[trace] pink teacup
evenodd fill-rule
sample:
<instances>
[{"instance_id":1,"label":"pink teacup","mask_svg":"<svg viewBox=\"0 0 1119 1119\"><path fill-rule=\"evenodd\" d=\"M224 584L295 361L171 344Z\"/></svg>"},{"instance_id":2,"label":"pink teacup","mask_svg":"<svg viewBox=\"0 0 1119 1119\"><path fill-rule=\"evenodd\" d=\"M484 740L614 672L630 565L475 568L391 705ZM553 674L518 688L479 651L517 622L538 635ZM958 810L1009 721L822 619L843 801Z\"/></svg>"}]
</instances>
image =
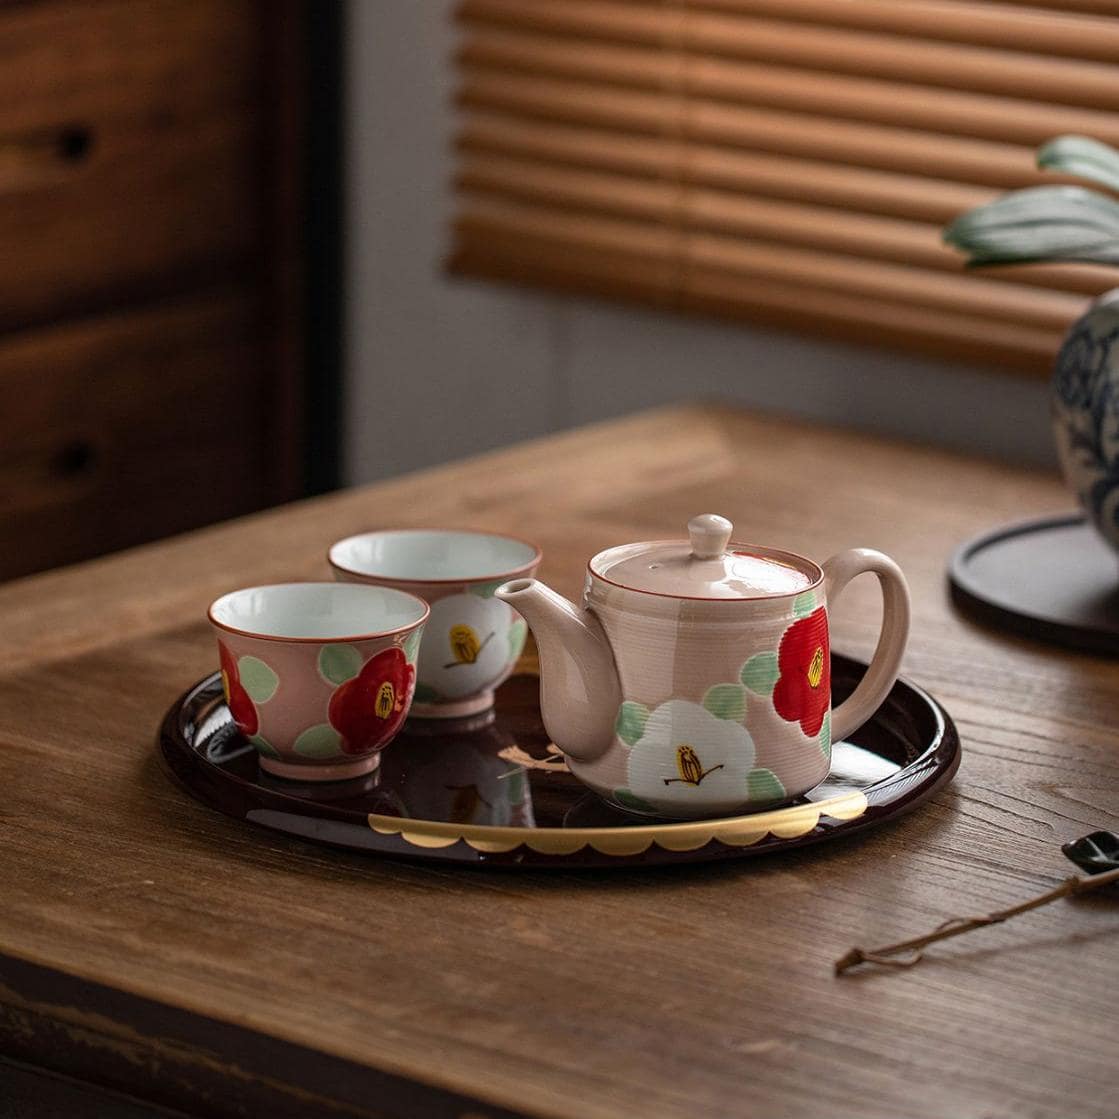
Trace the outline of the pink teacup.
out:
<instances>
[{"instance_id":1,"label":"pink teacup","mask_svg":"<svg viewBox=\"0 0 1119 1119\"><path fill-rule=\"evenodd\" d=\"M493 595L497 587L510 578L533 576L541 560L540 548L519 539L489 533L445 530L389 530L351 536L330 547L327 557L339 581L397 588L423 598L431 607L431 616L419 654L417 687L413 715L431 718L456 718L488 710L494 703L494 689L509 676L523 648L528 627L517 611Z\"/></svg>"},{"instance_id":2,"label":"pink teacup","mask_svg":"<svg viewBox=\"0 0 1119 1119\"><path fill-rule=\"evenodd\" d=\"M249 588L228 593L211 604L208 615L217 635L223 686L229 709L240 730L257 749L261 768L276 776L310 781L342 780L369 773L379 765L381 750L391 741L407 717L415 688L417 652L430 608L418 597L395 589L339 583L292 583Z\"/></svg>"}]
</instances>

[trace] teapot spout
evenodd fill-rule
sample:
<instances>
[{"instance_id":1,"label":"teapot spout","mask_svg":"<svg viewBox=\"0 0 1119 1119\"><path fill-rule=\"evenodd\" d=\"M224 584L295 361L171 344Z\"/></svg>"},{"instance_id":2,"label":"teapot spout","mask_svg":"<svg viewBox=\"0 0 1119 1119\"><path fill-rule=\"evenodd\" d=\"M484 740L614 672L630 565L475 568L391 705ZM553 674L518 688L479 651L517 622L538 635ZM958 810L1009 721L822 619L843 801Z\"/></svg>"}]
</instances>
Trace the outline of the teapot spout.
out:
<instances>
[{"instance_id":1,"label":"teapot spout","mask_svg":"<svg viewBox=\"0 0 1119 1119\"><path fill-rule=\"evenodd\" d=\"M621 700L621 687L611 647L602 626L593 612L576 606L539 581L525 578L504 583L494 594L523 614L536 640L540 658L542 716L546 730L563 753L578 761L589 762L605 753L613 741L615 720Z\"/></svg>"}]
</instances>

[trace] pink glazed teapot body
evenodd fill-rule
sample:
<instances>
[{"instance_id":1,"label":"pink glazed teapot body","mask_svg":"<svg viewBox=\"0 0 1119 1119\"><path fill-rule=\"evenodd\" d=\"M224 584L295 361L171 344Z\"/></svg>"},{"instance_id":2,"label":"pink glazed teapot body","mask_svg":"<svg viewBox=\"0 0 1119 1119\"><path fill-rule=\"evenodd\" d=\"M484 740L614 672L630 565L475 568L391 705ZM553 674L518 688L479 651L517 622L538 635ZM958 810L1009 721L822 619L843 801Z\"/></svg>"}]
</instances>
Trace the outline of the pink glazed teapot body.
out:
<instances>
[{"instance_id":1,"label":"pink glazed teapot body","mask_svg":"<svg viewBox=\"0 0 1119 1119\"><path fill-rule=\"evenodd\" d=\"M842 552L821 565L790 552L730 542L732 525L724 518L706 513L689 521L689 539L627 545L602 551L589 562L582 606L572 604L534 579L512 580L495 592L525 616L536 638L541 660L541 705L545 725L575 776L610 802L639 814L684 819L724 816L765 809L796 798L819 784L829 772L832 740L845 737L871 716L894 683L908 634L909 597L902 571L886 555L863 548ZM828 604L854 576L865 571L876 573L884 594L883 628L871 666L856 691L834 711L831 706Z\"/></svg>"}]
</instances>

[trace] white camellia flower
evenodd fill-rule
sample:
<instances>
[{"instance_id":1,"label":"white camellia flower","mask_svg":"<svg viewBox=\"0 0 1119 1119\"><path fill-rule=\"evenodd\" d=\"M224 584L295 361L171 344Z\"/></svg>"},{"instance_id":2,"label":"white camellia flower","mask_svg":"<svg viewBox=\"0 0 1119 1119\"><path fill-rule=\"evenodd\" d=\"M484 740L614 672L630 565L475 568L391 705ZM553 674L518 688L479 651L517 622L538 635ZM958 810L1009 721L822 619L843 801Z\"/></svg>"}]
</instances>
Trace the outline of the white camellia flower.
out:
<instances>
[{"instance_id":1,"label":"white camellia flower","mask_svg":"<svg viewBox=\"0 0 1119 1119\"><path fill-rule=\"evenodd\" d=\"M671 700L662 704L649 714L640 738L632 745L627 764L628 789L634 796L666 815L677 815L681 807L702 804L705 811L730 813L739 809L748 798L748 778L754 766L756 752L754 742L744 726L729 719L716 717L701 705L685 700Z\"/></svg>"},{"instance_id":2,"label":"white camellia flower","mask_svg":"<svg viewBox=\"0 0 1119 1119\"><path fill-rule=\"evenodd\" d=\"M419 653L419 679L433 688L443 700L452 700L470 696L493 686L512 658L509 631L515 616L511 608L499 599L467 593L449 596L433 602Z\"/></svg>"}]
</instances>

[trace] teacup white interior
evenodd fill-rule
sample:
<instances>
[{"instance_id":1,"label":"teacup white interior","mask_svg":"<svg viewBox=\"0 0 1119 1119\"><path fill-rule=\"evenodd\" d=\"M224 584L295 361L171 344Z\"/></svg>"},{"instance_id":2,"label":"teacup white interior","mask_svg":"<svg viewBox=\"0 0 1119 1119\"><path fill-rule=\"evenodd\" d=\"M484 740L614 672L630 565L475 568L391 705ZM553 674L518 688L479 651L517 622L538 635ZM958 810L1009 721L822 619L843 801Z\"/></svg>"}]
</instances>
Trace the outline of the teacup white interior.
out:
<instances>
[{"instance_id":1,"label":"teacup white interior","mask_svg":"<svg viewBox=\"0 0 1119 1119\"><path fill-rule=\"evenodd\" d=\"M302 583L261 586L234 591L216 600L210 608L210 617L219 624L252 635L279 638L341 640L389 633L417 623L425 617L428 608L422 601L407 593L391 589L360 584L328 583Z\"/></svg>"},{"instance_id":2,"label":"teacup white interior","mask_svg":"<svg viewBox=\"0 0 1119 1119\"><path fill-rule=\"evenodd\" d=\"M353 573L401 581L435 581L495 578L518 571L531 564L539 555L533 546L515 539L491 534L432 530L394 530L352 536L333 545L330 550L330 561L338 567Z\"/></svg>"}]
</instances>

